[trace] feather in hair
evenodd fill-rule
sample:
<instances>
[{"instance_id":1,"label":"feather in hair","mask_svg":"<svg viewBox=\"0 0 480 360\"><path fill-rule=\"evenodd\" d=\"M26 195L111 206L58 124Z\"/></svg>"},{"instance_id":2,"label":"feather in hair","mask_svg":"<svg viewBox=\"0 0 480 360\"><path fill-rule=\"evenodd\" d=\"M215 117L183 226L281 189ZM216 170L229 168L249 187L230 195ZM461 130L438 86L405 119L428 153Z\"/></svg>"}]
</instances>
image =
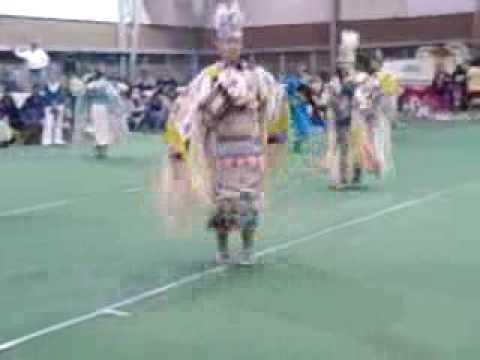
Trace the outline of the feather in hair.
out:
<instances>
[{"instance_id":1,"label":"feather in hair","mask_svg":"<svg viewBox=\"0 0 480 360\"><path fill-rule=\"evenodd\" d=\"M237 38L242 37L243 33L242 30L244 25L245 19L244 15L241 10L238 1L234 1L231 6L226 5L225 3L219 4L216 10L214 18L214 26L218 37L224 39Z\"/></svg>"}]
</instances>

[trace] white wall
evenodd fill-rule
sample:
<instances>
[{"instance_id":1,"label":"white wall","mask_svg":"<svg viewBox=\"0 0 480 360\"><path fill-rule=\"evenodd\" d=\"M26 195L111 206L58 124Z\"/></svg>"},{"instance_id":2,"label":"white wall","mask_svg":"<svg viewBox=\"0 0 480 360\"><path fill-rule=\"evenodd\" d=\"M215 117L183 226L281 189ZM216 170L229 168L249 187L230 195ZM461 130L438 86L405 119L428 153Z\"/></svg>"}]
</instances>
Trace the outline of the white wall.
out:
<instances>
[{"instance_id":1,"label":"white wall","mask_svg":"<svg viewBox=\"0 0 480 360\"><path fill-rule=\"evenodd\" d=\"M341 0L341 20L369 20L387 18L406 17L408 13L406 0ZM435 0L438 1L451 1L449 0ZM425 0L414 0L420 2Z\"/></svg>"},{"instance_id":2,"label":"white wall","mask_svg":"<svg viewBox=\"0 0 480 360\"><path fill-rule=\"evenodd\" d=\"M309 23L328 22L331 17L332 11L332 0L243 0L241 2L247 17L248 23L253 26L291 24L302 24Z\"/></svg>"},{"instance_id":3,"label":"white wall","mask_svg":"<svg viewBox=\"0 0 480 360\"><path fill-rule=\"evenodd\" d=\"M475 0L406 0L408 11L409 16L413 17L418 16L440 15L445 14L467 12L473 12L475 9Z\"/></svg>"},{"instance_id":4,"label":"white wall","mask_svg":"<svg viewBox=\"0 0 480 360\"><path fill-rule=\"evenodd\" d=\"M144 0L145 4L145 8L151 21L155 24L177 26L185 26L194 27L203 25L203 17L206 11L207 5L206 7L207 1L201 0ZM196 7L192 6L195 1Z\"/></svg>"},{"instance_id":5,"label":"white wall","mask_svg":"<svg viewBox=\"0 0 480 360\"><path fill-rule=\"evenodd\" d=\"M115 22L118 20L118 9L117 0L80 0L76 1L70 0L0 0L0 15L28 16L33 17L62 19Z\"/></svg>"},{"instance_id":6,"label":"white wall","mask_svg":"<svg viewBox=\"0 0 480 360\"><path fill-rule=\"evenodd\" d=\"M428 16L470 12L474 10L476 0L341 0L341 20L370 20L386 18ZM332 13L333 0L239 0L247 16L248 24L252 26L258 26L288 24L298 24L327 22L331 19Z\"/></svg>"}]
</instances>

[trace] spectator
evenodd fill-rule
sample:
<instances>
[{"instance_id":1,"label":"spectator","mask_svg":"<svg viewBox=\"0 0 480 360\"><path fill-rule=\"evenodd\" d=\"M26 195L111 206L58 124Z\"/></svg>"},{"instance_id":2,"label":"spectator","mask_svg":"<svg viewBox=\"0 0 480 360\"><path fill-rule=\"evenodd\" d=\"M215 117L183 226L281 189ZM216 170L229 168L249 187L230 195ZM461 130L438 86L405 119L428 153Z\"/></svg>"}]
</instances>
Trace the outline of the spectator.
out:
<instances>
[{"instance_id":1,"label":"spectator","mask_svg":"<svg viewBox=\"0 0 480 360\"><path fill-rule=\"evenodd\" d=\"M63 145L65 144L63 135L64 129L65 107L68 93L66 88L59 79L59 75L51 74L47 85L45 89L44 99L46 104L46 113L43 126L42 141L42 145L46 146L55 145Z\"/></svg>"},{"instance_id":2,"label":"spectator","mask_svg":"<svg viewBox=\"0 0 480 360\"><path fill-rule=\"evenodd\" d=\"M438 63L436 69L435 74L432 85L432 89L437 99L437 104L438 110L443 111L450 111L452 102L451 85L451 75L447 72L443 63Z\"/></svg>"},{"instance_id":3,"label":"spectator","mask_svg":"<svg viewBox=\"0 0 480 360\"><path fill-rule=\"evenodd\" d=\"M0 148L4 148L9 146L9 145L13 144L14 140L14 137L13 132L9 125L8 121L4 118L0 118Z\"/></svg>"},{"instance_id":4,"label":"spectator","mask_svg":"<svg viewBox=\"0 0 480 360\"><path fill-rule=\"evenodd\" d=\"M0 147L7 147L14 142L14 135L10 125L9 117L10 119L8 108L3 106L4 101L5 97L3 88L0 88Z\"/></svg>"},{"instance_id":5,"label":"spectator","mask_svg":"<svg viewBox=\"0 0 480 360\"><path fill-rule=\"evenodd\" d=\"M298 87L294 96L290 98L290 106L293 123L294 133L295 131L294 150L295 153L302 153L303 144L309 140L312 130L312 121L313 109L309 99L311 96L311 89L305 84L300 84Z\"/></svg>"},{"instance_id":6,"label":"spectator","mask_svg":"<svg viewBox=\"0 0 480 360\"><path fill-rule=\"evenodd\" d=\"M477 104L480 97L480 61L476 60L469 68L467 72L467 98L468 106L470 107Z\"/></svg>"},{"instance_id":7,"label":"spectator","mask_svg":"<svg viewBox=\"0 0 480 360\"><path fill-rule=\"evenodd\" d=\"M166 96L173 102L178 95L177 92L178 84L176 80L174 78L170 77L170 78L166 77L157 81L157 88L162 94Z\"/></svg>"},{"instance_id":8,"label":"spectator","mask_svg":"<svg viewBox=\"0 0 480 360\"><path fill-rule=\"evenodd\" d=\"M143 130L145 127L154 132L164 131L169 112L160 92L156 92L147 104L144 117L138 128L139 130Z\"/></svg>"},{"instance_id":9,"label":"spectator","mask_svg":"<svg viewBox=\"0 0 480 360\"><path fill-rule=\"evenodd\" d=\"M33 42L28 49L16 48L14 52L16 56L25 60L28 69L30 73L30 78L31 86L38 85L43 86L46 82L46 70L50 63L50 59L47 53L41 48L37 42Z\"/></svg>"},{"instance_id":10,"label":"spectator","mask_svg":"<svg viewBox=\"0 0 480 360\"><path fill-rule=\"evenodd\" d=\"M307 84L308 84L312 81L312 77L308 70L308 68L305 64L301 64L298 69L298 75L302 82L302 83Z\"/></svg>"},{"instance_id":11,"label":"spectator","mask_svg":"<svg viewBox=\"0 0 480 360\"><path fill-rule=\"evenodd\" d=\"M7 119L10 125L14 130L21 131L22 129L22 124L20 120L20 114L16 104L13 98L10 93L9 88L7 87L0 86L0 118Z\"/></svg>"},{"instance_id":12,"label":"spectator","mask_svg":"<svg viewBox=\"0 0 480 360\"><path fill-rule=\"evenodd\" d=\"M152 91L155 89L156 83L154 79L150 76L149 72L145 69L141 69L140 72L139 77L135 83L134 86L138 88L142 93L146 91Z\"/></svg>"},{"instance_id":13,"label":"spectator","mask_svg":"<svg viewBox=\"0 0 480 360\"><path fill-rule=\"evenodd\" d=\"M0 83L5 85L4 86L12 91L16 91L19 89L17 76L16 72L12 66L5 66L0 73Z\"/></svg>"},{"instance_id":14,"label":"spectator","mask_svg":"<svg viewBox=\"0 0 480 360\"><path fill-rule=\"evenodd\" d=\"M322 72L314 77L310 88L311 92L307 94L310 102L313 108L313 112L312 121L313 125L320 127L325 128L325 121L327 114L328 97L327 90L327 86L329 82L329 74L326 72Z\"/></svg>"},{"instance_id":15,"label":"spectator","mask_svg":"<svg viewBox=\"0 0 480 360\"><path fill-rule=\"evenodd\" d=\"M40 144L41 137L42 135L43 125L46 115L46 110L47 104L45 98L41 94L41 89L39 85L34 85L32 93L26 100L20 111L22 124L24 132L24 143L27 145Z\"/></svg>"},{"instance_id":16,"label":"spectator","mask_svg":"<svg viewBox=\"0 0 480 360\"><path fill-rule=\"evenodd\" d=\"M130 131L138 130L139 125L142 121L144 116L145 110L145 104L140 89L137 87L132 88L130 100L131 100L131 112L130 117L128 122Z\"/></svg>"},{"instance_id":17,"label":"spectator","mask_svg":"<svg viewBox=\"0 0 480 360\"><path fill-rule=\"evenodd\" d=\"M74 129L77 122L77 116L79 113L80 99L85 93L85 84L81 78L76 73L72 73L68 85L69 89L70 103L70 109L72 116L71 115L72 121L72 126Z\"/></svg>"},{"instance_id":18,"label":"spectator","mask_svg":"<svg viewBox=\"0 0 480 360\"><path fill-rule=\"evenodd\" d=\"M467 70L465 64L458 64L452 76L453 98L453 107L455 110L459 110L466 111L468 106L467 103Z\"/></svg>"},{"instance_id":19,"label":"spectator","mask_svg":"<svg viewBox=\"0 0 480 360\"><path fill-rule=\"evenodd\" d=\"M120 81L122 82L117 83L117 90L119 94L120 98L120 104L121 108L120 113L123 118L122 123L128 127L129 132L133 131L136 128L131 124L134 107L132 99L132 89L129 84L125 81Z\"/></svg>"}]
</instances>

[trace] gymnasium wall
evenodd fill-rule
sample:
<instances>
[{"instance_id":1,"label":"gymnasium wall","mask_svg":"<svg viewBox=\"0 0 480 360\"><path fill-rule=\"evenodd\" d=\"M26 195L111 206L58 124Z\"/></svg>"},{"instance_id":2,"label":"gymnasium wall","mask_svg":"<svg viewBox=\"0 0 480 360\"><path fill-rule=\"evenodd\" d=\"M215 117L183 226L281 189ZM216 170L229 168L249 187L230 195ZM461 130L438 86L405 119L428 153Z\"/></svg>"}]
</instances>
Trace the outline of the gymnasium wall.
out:
<instances>
[{"instance_id":1,"label":"gymnasium wall","mask_svg":"<svg viewBox=\"0 0 480 360\"><path fill-rule=\"evenodd\" d=\"M433 42L442 42L458 40L468 42L472 39L474 0L342 0L339 29L354 29L361 32L363 46L369 48L379 47L392 56L399 57L410 56L416 47ZM240 0L247 17L247 27L245 31L246 55L260 63L275 73L279 73L303 64L308 65L312 71L328 68L329 54L329 20L332 15L332 0ZM18 16L27 2L31 4L33 0L17 0L0 3L0 50L4 50L2 57L15 61L11 54L11 47L28 44L33 39L38 40L51 52L72 52L88 54L109 54L118 53L117 25L100 7L96 15L88 14L77 9L79 2L67 13L60 13L60 9L51 9L45 6L28 14L39 17ZM215 6L220 0L144 0L144 4L139 49L141 62L153 64L158 68L176 69L176 73L184 73L194 68L194 63L201 67L213 60L212 30L208 29ZM60 1L65 0L45 0L41 3ZM110 0L101 0L105 7ZM11 4L5 13L6 3ZM197 56L198 49L202 53Z\"/></svg>"}]
</instances>

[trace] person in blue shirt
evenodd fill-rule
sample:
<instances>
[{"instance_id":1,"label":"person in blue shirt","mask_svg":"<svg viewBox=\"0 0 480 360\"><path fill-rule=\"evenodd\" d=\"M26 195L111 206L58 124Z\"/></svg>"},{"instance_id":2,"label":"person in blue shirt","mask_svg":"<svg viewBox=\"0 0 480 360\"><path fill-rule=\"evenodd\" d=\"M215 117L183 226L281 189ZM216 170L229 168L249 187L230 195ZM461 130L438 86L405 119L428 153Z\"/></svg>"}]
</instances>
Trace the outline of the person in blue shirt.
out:
<instances>
[{"instance_id":1,"label":"person in blue shirt","mask_svg":"<svg viewBox=\"0 0 480 360\"><path fill-rule=\"evenodd\" d=\"M301 153L303 145L310 137L312 130L312 107L308 98L309 90L308 86L302 83L299 83L294 94L290 96L290 107L292 119L293 120L292 124L294 131L294 152Z\"/></svg>"},{"instance_id":2,"label":"person in blue shirt","mask_svg":"<svg viewBox=\"0 0 480 360\"><path fill-rule=\"evenodd\" d=\"M45 88L43 96L47 105L42 134L42 145L46 146L55 145L63 145L65 144L63 135L64 127L65 105L67 100L67 90L65 87L57 77L51 76Z\"/></svg>"},{"instance_id":3,"label":"person in blue shirt","mask_svg":"<svg viewBox=\"0 0 480 360\"><path fill-rule=\"evenodd\" d=\"M169 115L169 111L164 101L160 92L156 92L149 101L146 106L145 111L145 115L138 128L138 130L142 130L146 127L153 132L164 132L167 120Z\"/></svg>"}]
</instances>

